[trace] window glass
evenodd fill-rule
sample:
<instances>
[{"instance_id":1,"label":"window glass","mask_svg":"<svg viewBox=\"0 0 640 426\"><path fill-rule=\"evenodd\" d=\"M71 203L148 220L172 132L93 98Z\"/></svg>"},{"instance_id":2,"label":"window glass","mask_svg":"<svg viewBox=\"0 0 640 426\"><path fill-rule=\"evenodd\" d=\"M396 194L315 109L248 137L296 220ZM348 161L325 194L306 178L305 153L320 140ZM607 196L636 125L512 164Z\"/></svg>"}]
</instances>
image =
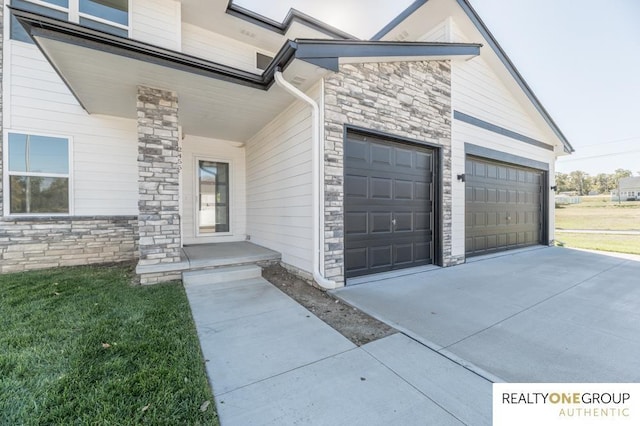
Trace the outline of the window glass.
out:
<instances>
[{"instance_id":1,"label":"window glass","mask_svg":"<svg viewBox=\"0 0 640 426\"><path fill-rule=\"evenodd\" d=\"M79 10L80 12L124 25L128 25L128 0L80 0L79 5Z\"/></svg>"},{"instance_id":2,"label":"window glass","mask_svg":"<svg viewBox=\"0 0 640 426\"><path fill-rule=\"evenodd\" d=\"M22 0L12 0L11 5L19 8L25 10L41 14L47 16L63 20L68 20L68 13L56 10L54 10L44 6L34 4L30 2ZM10 37L11 39L29 43L33 43L33 42L24 29L13 15L11 15L10 24ZM49 3L55 4L62 3L62 0L50 0ZM64 4L68 2L64 0Z\"/></svg>"},{"instance_id":3,"label":"window glass","mask_svg":"<svg viewBox=\"0 0 640 426\"><path fill-rule=\"evenodd\" d=\"M42 1L54 5L66 8L68 8L69 4L69 1L67 0L40 0Z\"/></svg>"},{"instance_id":4,"label":"window glass","mask_svg":"<svg viewBox=\"0 0 640 426\"><path fill-rule=\"evenodd\" d=\"M12 214L31 213L69 213L68 184L68 178L47 177L35 176L10 176L10 211Z\"/></svg>"},{"instance_id":5,"label":"window glass","mask_svg":"<svg viewBox=\"0 0 640 426\"><path fill-rule=\"evenodd\" d=\"M9 134L9 172L16 172L47 173L64 174L68 174L69 170L68 159L68 140L61 138L20 134L12 134Z\"/></svg>"},{"instance_id":6,"label":"window glass","mask_svg":"<svg viewBox=\"0 0 640 426\"><path fill-rule=\"evenodd\" d=\"M199 161L198 180L199 178L199 216L198 220L200 233L229 232L229 166L227 163L204 161Z\"/></svg>"},{"instance_id":7,"label":"window glass","mask_svg":"<svg viewBox=\"0 0 640 426\"><path fill-rule=\"evenodd\" d=\"M116 27L87 18L80 17L80 24L83 26L112 34L123 37L128 37L128 30L122 28Z\"/></svg>"},{"instance_id":8,"label":"window glass","mask_svg":"<svg viewBox=\"0 0 640 426\"><path fill-rule=\"evenodd\" d=\"M10 209L10 214L52 214L69 213L69 141L65 138L32 135L17 133L8 133L8 162Z\"/></svg>"}]
</instances>

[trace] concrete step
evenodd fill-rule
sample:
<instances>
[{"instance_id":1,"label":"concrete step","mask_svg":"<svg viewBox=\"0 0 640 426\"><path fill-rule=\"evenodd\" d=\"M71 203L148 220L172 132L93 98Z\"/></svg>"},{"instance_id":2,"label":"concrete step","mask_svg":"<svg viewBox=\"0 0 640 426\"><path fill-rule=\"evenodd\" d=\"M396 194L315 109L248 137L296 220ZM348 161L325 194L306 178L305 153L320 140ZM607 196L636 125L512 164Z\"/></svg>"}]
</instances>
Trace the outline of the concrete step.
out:
<instances>
[{"instance_id":1,"label":"concrete step","mask_svg":"<svg viewBox=\"0 0 640 426\"><path fill-rule=\"evenodd\" d=\"M249 265L221 267L213 269L191 271L183 273L183 285L188 286L209 285L244 280L261 277L262 268L254 264Z\"/></svg>"}]
</instances>

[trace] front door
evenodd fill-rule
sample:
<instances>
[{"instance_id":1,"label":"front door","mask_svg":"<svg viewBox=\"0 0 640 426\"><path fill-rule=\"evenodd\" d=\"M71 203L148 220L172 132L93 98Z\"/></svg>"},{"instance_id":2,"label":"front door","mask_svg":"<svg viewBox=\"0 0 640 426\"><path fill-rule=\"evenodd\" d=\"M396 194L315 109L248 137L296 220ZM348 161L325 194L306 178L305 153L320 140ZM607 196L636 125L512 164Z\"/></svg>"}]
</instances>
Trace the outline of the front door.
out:
<instances>
[{"instance_id":1,"label":"front door","mask_svg":"<svg viewBox=\"0 0 640 426\"><path fill-rule=\"evenodd\" d=\"M201 235L229 232L230 228L229 215L229 163L202 160L198 160L197 177L197 207L198 233Z\"/></svg>"}]
</instances>

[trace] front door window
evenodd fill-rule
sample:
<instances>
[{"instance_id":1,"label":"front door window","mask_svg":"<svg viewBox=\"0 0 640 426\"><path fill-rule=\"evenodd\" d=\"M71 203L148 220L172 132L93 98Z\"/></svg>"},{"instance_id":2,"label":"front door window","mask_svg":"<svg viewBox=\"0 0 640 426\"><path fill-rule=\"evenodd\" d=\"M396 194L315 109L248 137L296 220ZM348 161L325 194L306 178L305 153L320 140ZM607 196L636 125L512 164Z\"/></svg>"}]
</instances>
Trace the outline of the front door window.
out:
<instances>
[{"instance_id":1,"label":"front door window","mask_svg":"<svg viewBox=\"0 0 640 426\"><path fill-rule=\"evenodd\" d=\"M200 234L207 233L212 233L229 232L229 163L198 160L198 208L199 230Z\"/></svg>"}]
</instances>

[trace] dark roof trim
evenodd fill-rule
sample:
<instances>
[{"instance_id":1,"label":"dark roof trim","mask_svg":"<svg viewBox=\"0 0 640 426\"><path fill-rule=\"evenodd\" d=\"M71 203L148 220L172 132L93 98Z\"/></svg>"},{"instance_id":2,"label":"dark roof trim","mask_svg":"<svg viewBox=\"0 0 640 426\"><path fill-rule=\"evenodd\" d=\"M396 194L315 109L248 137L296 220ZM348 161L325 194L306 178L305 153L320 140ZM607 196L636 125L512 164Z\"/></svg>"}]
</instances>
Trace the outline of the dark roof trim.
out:
<instances>
[{"instance_id":1,"label":"dark roof trim","mask_svg":"<svg viewBox=\"0 0 640 426\"><path fill-rule=\"evenodd\" d=\"M343 31L331 26L296 9L291 8L282 23L264 16L242 7L234 4L233 0L229 0L226 13L230 15L244 20L253 24L277 33L285 35L294 22L298 22L310 28L314 29L334 38L354 40L358 38Z\"/></svg>"},{"instance_id":2,"label":"dark roof trim","mask_svg":"<svg viewBox=\"0 0 640 426\"><path fill-rule=\"evenodd\" d=\"M379 42L352 40L324 40L302 39L286 42L265 71L259 75L182 53L123 37L114 35L14 7L9 7L12 13L40 47L37 37L50 39L175 69L258 89L266 90L274 83L274 74L277 69L284 69L296 58L327 69L338 71L339 57L380 57L470 55L478 55L480 51L480 44L449 43L387 42Z\"/></svg>"},{"instance_id":3,"label":"dark roof trim","mask_svg":"<svg viewBox=\"0 0 640 426\"><path fill-rule=\"evenodd\" d=\"M522 142L541 148L552 151L555 150L553 146L513 131L466 114L456 110L454 110L454 119L467 123L472 125L510 138Z\"/></svg>"},{"instance_id":4,"label":"dark roof trim","mask_svg":"<svg viewBox=\"0 0 640 426\"><path fill-rule=\"evenodd\" d=\"M548 172L550 168L549 164L535 160L487 148L469 143L465 143L465 154L484 158L502 162L514 164L525 167L546 171Z\"/></svg>"},{"instance_id":5,"label":"dark roof trim","mask_svg":"<svg viewBox=\"0 0 640 426\"><path fill-rule=\"evenodd\" d=\"M371 38L373 40L379 40L391 31L412 14L421 7L426 4L428 0L416 0L390 22Z\"/></svg>"},{"instance_id":6,"label":"dark roof trim","mask_svg":"<svg viewBox=\"0 0 640 426\"><path fill-rule=\"evenodd\" d=\"M479 31L487 41L506 68L550 127L556 135L562 142L567 153L573 153L574 149L565 136L551 117L522 76L517 70L515 66L481 19L477 13L472 7L467 0L455 0L465 12Z\"/></svg>"},{"instance_id":7,"label":"dark roof trim","mask_svg":"<svg viewBox=\"0 0 640 426\"><path fill-rule=\"evenodd\" d=\"M469 3L468 0L456 0L456 1L488 43L492 49L538 111L556 135L563 143L565 152L570 153L574 152L574 149L529 86L488 29L477 13ZM417 0L373 37L373 40L379 40L400 24L404 20L422 6L429 0Z\"/></svg>"},{"instance_id":8,"label":"dark roof trim","mask_svg":"<svg viewBox=\"0 0 640 426\"><path fill-rule=\"evenodd\" d=\"M118 36L95 30L62 20L48 17L14 7L8 6L12 13L35 41L37 46L42 50L36 38L40 37L63 42L150 63L250 87L258 89L266 90L273 84L276 68L285 69L295 56L296 45L287 41L266 70L260 75L255 74L185 54L127 38Z\"/></svg>"},{"instance_id":9,"label":"dark roof trim","mask_svg":"<svg viewBox=\"0 0 640 426\"><path fill-rule=\"evenodd\" d=\"M418 57L441 56L476 56L480 54L481 44L459 43L407 42L369 41L323 40L301 39L295 41L296 47L296 58L337 71L339 58L393 57Z\"/></svg>"}]
</instances>

